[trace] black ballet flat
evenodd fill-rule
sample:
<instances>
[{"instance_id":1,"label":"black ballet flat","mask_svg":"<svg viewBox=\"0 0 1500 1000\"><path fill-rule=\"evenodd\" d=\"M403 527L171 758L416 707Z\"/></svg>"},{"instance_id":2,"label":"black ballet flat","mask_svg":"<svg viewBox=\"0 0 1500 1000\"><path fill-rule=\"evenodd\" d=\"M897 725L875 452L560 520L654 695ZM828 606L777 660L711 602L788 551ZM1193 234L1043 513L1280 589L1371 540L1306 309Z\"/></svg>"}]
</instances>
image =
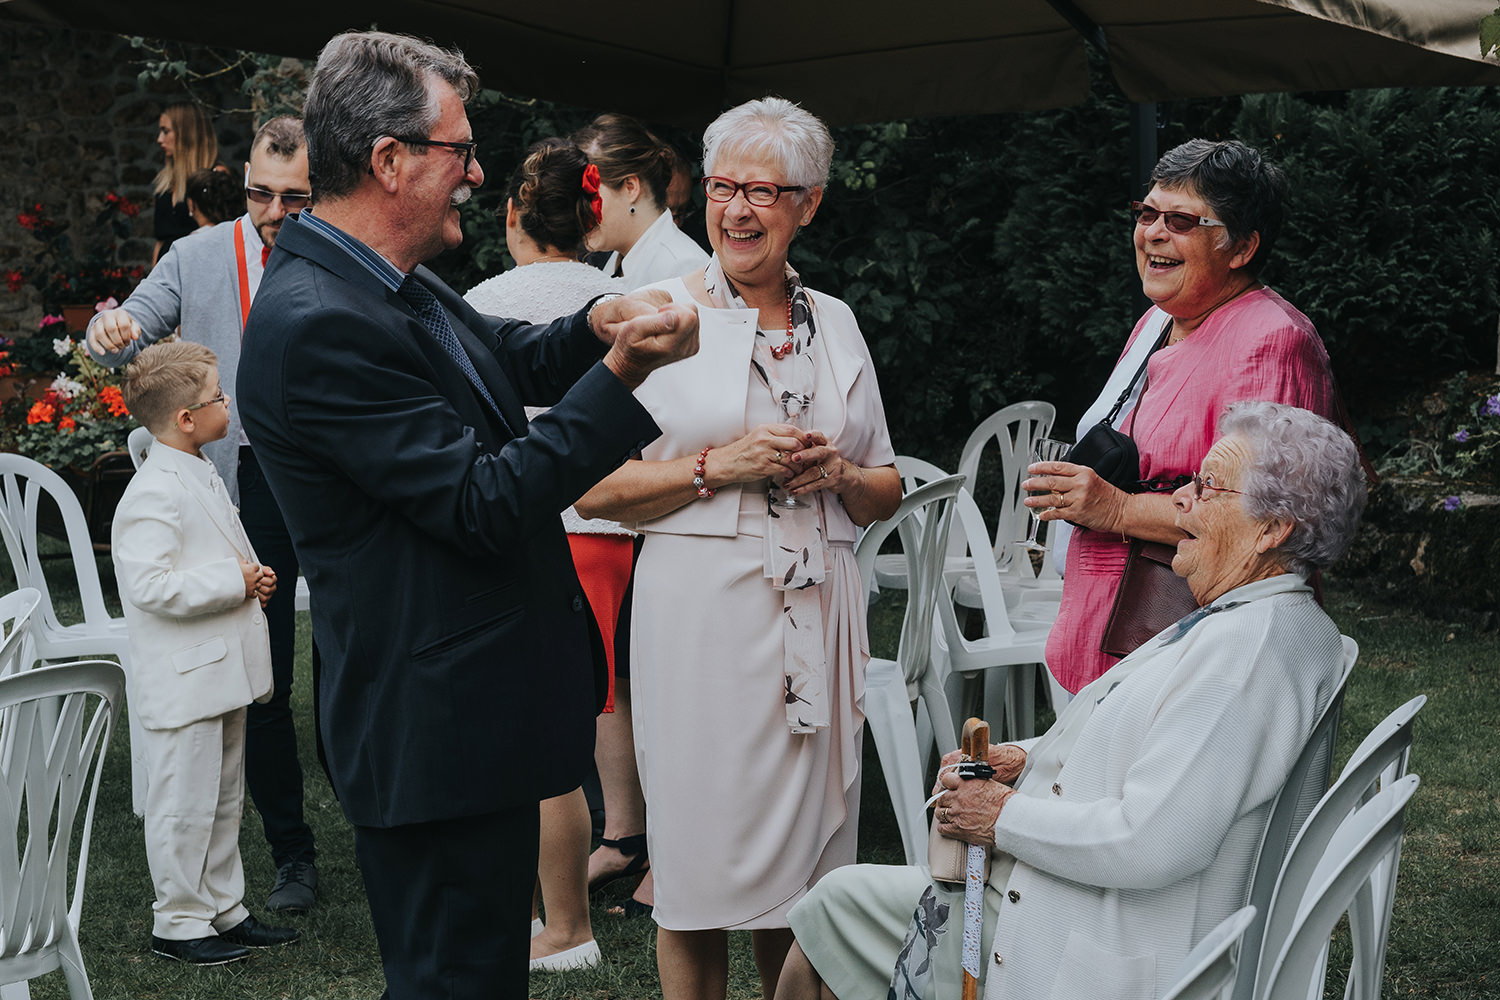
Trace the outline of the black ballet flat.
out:
<instances>
[{"instance_id":1,"label":"black ballet flat","mask_svg":"<svg viewBox=\"0 0 1500 1000\"><path fill-rule=\"evenodd\" d=\"M617 839L602 838L599 846L613 849L629 859L625 867L618 871L602 875L590 881L588 889L591 894L619 880L633 876L643 876L650 868L645 834L641 833Z\"/></svg>"}]
</instances>

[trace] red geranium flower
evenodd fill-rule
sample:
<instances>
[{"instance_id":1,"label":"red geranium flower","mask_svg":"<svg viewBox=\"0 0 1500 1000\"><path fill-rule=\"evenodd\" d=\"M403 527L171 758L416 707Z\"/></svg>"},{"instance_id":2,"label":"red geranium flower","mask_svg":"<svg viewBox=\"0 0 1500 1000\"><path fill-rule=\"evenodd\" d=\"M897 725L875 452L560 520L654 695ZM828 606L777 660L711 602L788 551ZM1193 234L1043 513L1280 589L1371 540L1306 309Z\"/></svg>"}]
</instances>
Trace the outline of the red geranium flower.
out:
<instances>
[{"instance_id":1,"label":"red geranium flower","mask_svg":"<svg viewBox=\"0 0 1500 1000\"><path fill-rule=\"evenodd\" d=\"M27 416L27 423L31 425L39 423L51 423L55 416L55 408L44 400L36 401L29 410Z\"/></svg>"},{"instance_id":2,"label":"red geranium flower","mask_svg":"<svg viewBox=\"0 0 1500 1000\"><path fill-rule=\"evenodd\" d=\"M98 390L98 398L107 408L111 416L121 417L129 415L129 411L123 399L121 390L115 386L104 386Z\"/></svg>"},{"instance_id":3,"label":"red geranium flower","mask_svg":"<svg viewBox=\"0 0 1500 1000\"><path fill-rule=\"evenodd\" d=\"M59 429L63 431L71 431L77 426L75 421L72 417L64 415L58 423Z\"/></svg>"}]
</instances>

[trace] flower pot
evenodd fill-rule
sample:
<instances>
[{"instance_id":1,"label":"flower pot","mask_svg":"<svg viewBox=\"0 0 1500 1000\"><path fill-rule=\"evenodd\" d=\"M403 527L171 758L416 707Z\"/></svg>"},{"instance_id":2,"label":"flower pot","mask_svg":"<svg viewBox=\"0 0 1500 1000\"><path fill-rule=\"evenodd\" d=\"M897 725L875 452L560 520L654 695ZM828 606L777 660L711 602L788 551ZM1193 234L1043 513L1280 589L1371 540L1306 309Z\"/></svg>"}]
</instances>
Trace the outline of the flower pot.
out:
<instances>
[{"instance_id":1,"label":"flower pot","mask_svg":"<svg viewBox=\"0 0 1500 1000\"><path fill-rule=\"evenodd\" d=\"M73 304L61 306L61 311L67 331L71 335L83 333L95 314L95 306L91 304Z\"/></svg>"}]
</instances>

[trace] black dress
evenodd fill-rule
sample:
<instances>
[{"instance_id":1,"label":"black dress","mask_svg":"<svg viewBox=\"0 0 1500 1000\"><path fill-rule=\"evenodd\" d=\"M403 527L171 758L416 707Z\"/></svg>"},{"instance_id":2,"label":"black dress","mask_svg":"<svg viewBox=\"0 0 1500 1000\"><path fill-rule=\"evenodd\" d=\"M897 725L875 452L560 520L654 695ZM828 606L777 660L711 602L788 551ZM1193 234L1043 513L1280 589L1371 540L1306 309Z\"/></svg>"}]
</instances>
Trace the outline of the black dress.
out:
<instances>
[{"instance_id":1,"label":"black dress","mask_svg":"<svg viewBox=\"0 0 1500 1000\"><path fill-rule=\"evenodd\" d=\"M165 254L172 241L192 233L198 228L189 211L186 198L181 203L173 204L171 190L156 195L155 201L153 223L155 238L161 242L161 255Z\"/></svg>"}]
</instances>

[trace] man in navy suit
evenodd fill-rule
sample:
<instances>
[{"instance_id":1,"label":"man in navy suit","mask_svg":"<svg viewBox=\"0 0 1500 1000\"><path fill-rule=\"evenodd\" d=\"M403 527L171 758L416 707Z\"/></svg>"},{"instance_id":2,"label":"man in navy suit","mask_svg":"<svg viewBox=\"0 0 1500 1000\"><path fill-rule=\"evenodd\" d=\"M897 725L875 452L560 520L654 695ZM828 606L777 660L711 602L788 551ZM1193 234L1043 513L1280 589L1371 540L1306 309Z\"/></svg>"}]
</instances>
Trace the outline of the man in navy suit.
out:
<instances>
[{"instance_id":1,"label":"man in navy suit","mask_svg":"<svg viewBox=\"0 0 1500 1000\"><path fill-rule=\"evenodd\" d=\"M311 591L315 640L323 655L319 715L331 779L351 822L391 998L526 997L530 901L536 866L539 800L577 787L591 757L596 697L588 617L558 513L660 432L631 392L651 370L697 350L696 313L641 297L607 298L545 327L483 317L420 264L462 240L458 207L483 180L464 107L478 80L460 55L402 36L365 31L336 36L322 50L308 96L304 116L315 208L284 224L247 325L238 381L241 416L287 522ZM553 407L527 427L522 403Z\"/></svg>"}]
</instances>

